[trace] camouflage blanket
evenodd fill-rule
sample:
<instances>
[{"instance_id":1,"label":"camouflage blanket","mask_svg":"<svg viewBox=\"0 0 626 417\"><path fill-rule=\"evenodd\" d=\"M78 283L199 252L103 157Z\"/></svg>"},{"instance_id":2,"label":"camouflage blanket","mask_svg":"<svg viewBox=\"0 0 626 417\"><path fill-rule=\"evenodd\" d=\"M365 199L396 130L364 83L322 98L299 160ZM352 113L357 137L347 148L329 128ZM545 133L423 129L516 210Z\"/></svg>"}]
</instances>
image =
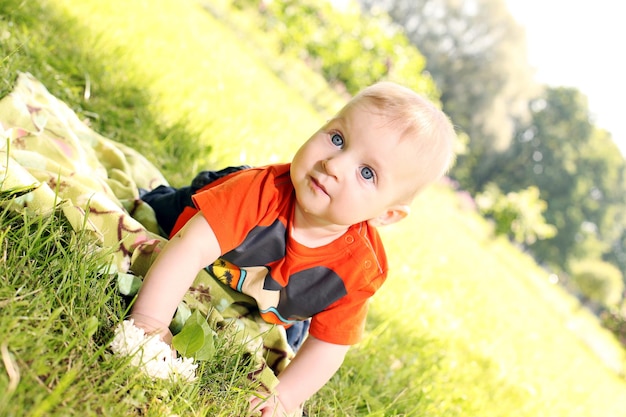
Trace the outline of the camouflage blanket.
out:
<instances>
[{"instance_id":1,"label":"camouflage blanket","mask_svg":"<svg viewBox=\"0 0 626 417\"><path fill-rule=\"evenodd\" d=\"M135 276L141 279L166 240L159 235L153 210L138 197L138 188L150 190L162 184L167 185L167 181L153 164L133 149L96 133L75 114L67 105L50 94L43 84L28 73L20 73L13 91L0 100L0 193L3 204L11 209L36 215L43 215L60 208L75 230L86 230L92 234L102 248L111 252L110 265L119 276ZM272 389L277 381L274 375L284 368L293 355L286 341L284 329L264 323L255 312L256 305L253 300L222 285L202 270L185 298L178 311L201 311L214 330L239 339L259 361L255 377Z\"/></svg>"}]
</instances>

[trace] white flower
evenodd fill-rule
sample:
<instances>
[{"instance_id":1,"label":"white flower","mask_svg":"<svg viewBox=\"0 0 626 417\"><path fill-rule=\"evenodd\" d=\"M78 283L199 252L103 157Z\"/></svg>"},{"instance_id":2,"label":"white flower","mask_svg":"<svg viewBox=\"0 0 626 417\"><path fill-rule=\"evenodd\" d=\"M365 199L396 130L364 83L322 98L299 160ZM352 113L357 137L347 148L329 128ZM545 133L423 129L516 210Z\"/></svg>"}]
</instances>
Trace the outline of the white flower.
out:
<instances>
[{"instance_id":1,"label":"white flower","mask_svg":"<svg viewBox=\"0 0 626 417\"><path fill-rule=\"evenodd\" d=\"M172 379L176 381L180 378L185 381L191 382L196 379L195 371L197 367L192 358L176 358L168 345L160 339L158 335L146 335L144 330L134 325L134 320L125 320L116 327L111 347L115 354L131 357L131 364L139 368L151 378Z\"/></svg>"}]
</instances>

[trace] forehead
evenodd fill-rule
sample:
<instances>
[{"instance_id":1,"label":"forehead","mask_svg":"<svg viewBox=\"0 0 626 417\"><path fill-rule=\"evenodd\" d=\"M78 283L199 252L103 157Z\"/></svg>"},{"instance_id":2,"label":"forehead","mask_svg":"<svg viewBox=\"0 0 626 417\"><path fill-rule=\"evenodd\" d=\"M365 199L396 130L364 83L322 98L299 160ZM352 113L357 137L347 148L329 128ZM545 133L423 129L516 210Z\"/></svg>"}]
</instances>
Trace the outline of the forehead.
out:
<instances>
[{"instance_id":1,"label":"forehead","mask_svg":"<svg viewBox=\"0 0 626 417\"><path fill-rule=\"evenodd\" d=\"M335 119L344 124L346 128L350 129L350 133L362 133L369 130L378 132L387 142L394 140L403 140L416 133L415 126L412 126L410 118L408 114L398 112L376 106L375 104L365 100L352 103L347 106L337 115Z\"/></svg>"},{"instance_id":2,"label":"forehead","mask_svg":"<svg viewBox=\"0 0 626 417\"><path fill-rule=\"evenodd\" d=\"M399 136L400 131L397 127L392 118L384 111L366 102L358 102L346 107L334 118L329 121L329 124L338 124L349 133L354 135L367 133L369 131L375 131L381 133L385 132L387 136Z\"/></svg>"}]
</instances>

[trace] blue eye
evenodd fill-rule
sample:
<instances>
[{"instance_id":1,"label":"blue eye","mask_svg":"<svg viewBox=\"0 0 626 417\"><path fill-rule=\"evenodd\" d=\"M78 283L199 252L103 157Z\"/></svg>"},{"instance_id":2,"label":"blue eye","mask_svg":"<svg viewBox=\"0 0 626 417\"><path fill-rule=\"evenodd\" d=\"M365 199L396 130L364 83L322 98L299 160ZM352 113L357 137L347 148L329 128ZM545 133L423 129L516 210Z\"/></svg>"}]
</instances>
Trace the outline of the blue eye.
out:
<instances>
[{"instance_id":1,"label":"blue eye","mask_svg":"<svg viewBox=\"0 0 626 417\"><path fill-rule=\"evenodd\" d=\"M360 171L361 176L366 180L372 180L374 177L374 172L371 168L367 167L362 167Z\"/></svg>"},{"instance_id":2,"label":"blue eye","mask_svg":"<svg viewBox=\"0 0 626 417\"><path fill-rule=\"evenodd\" d=\"M343 147L344 143L344 141L343 137L339 134L337 133L335 133L331 135L331 141L333 144L334 145L338 147Z\"/></svg>"}]
</instances>

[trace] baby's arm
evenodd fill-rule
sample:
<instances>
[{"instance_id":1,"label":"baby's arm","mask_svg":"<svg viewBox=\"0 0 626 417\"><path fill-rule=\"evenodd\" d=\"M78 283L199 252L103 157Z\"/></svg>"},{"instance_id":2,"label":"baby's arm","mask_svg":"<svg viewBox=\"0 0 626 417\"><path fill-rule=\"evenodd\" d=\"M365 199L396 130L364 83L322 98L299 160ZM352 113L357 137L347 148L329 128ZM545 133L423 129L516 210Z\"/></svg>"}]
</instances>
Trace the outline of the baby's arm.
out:
<instances>
[{"instance_id":1,"label":"baby's arm","mask_svg":"<svg viewBox=\"0 0 626 417\"><path fill-rule=\"evenodd\" d=\"M281 406L287 414L297 409L300 405L314 394L334 375L341 365L350 346L333 344L319 340L309 335L293 359L287 367L278 377L279 383L276 389L278 396L279 404L274 404L272 401L259 405L259 400L252 400L252 407L262 411L262 416L271 416L275 410L280 411Z\"/></svg>"},{"instance_id":2,"label":"baby's arm","mask_svg":"<svg viewBox=\"0 0 626 417\"><path fill-rule=\"evenodd\" d=\"M168 328L177 307L194 280L200 270L214 261L220 256L220 247L216 237L211 227L202 214L198 213L188 221L184 227L167 243L150 268L145 278L131 313L136 325L142 328L147 332L159 331L164 340L168 341L169 332Z\"/></svg>"}]
</instances>

